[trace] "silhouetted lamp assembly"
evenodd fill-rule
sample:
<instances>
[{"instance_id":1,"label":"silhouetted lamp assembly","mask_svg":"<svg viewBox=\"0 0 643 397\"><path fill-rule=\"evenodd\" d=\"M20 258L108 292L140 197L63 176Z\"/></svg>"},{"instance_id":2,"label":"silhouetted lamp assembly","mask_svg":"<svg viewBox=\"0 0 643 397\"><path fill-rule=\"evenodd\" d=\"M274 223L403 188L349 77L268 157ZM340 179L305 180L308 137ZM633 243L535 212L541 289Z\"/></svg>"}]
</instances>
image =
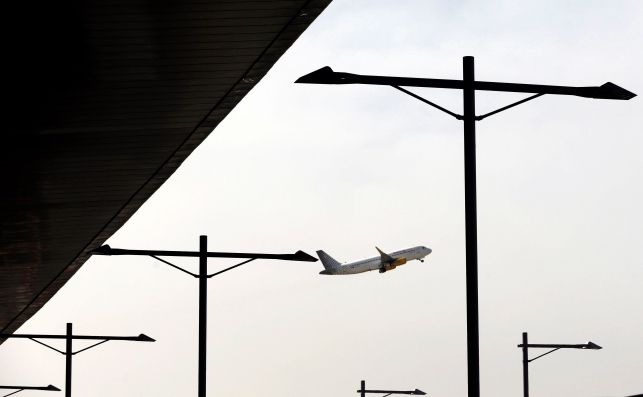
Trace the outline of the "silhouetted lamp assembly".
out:
<instances>
[{"instance_id":1,"label":"silhouetted lamp assembly","mask_svg":"<svg viewBox=\"0 0 643 397\"><path fill-rule=\"evenodd\" d=\"M65 397L70 397L72 388L72 357L77 354L98 346L109 341L123 341L146 342L154 342L155 340L144 334L140 334L137 336L111 336L89 335L73 335L72 323L66 323L66 333L61 335L43 334L8 334L0 333L0 338L19 338L28 339L59 353L64 355L66 360L65 375ZM65 350L61 351L37 339L50 339L65 340ZM77 340L100 341L91 345L73 352L73 340ZM58 389L50 385L45 389L36 389L39 390L47 390L58 391ZM26 390L29 388L22 388Z\"/></svg>"},{"instance_id":2,"label":"silhouetted lamp assembly","mask_svg":"<svg viewBox=\"0 0 643 397\"><path fill-rule=\"evenodd\" d=\"M370 390L366 389L365 382L366 381L362 380L360 385L360 389L356 393L360 393L360 397L366 397L366 394L381 394L385 397L392 395L426 395L426 393L418 389L410 390L375 390L377 389Z\"/></svg>"},{"instance_id":3,"label":"silhouetted lamp assembly","mask_svg":"<svg viewBox=\"0 0 643 397\"><path fill-rule=\"evenodd\" d=\"M9 390L16 390L0 397L7 397L15 394L20 392L24 390L29 390L52 391L60 391L60 389L52 385L44 386L8 386L0 385L0 389Z\"/></svg>"},{"instance_id":4,"label":"silhouetted lamp assembly","mask_svg":"<svg viewBox=\"0 0 643 397\"><path fill-rule=\"evenodd\" d=\"M528 344L528 336L527 332L522 332L522 344L517 345L522 349L523 377L523 391L524 397L529 397L529 383L528 364L533 361L539 358L554 352L560 349L574 349L597 350L602 349L602 347L590 341L590 342L583 344ZM531 359L528 356L528 348L537 348L552 349Z\"/></svg>"},{"instance_id":5,"label":"silhouetted lamp assembly","mask_svg":"<svg viewBox=\"0 0 643 397\"><path fill-rule=\"evenodd\" d=\"M629 100L636 95L612 83L606 83L600 86L577 87L478 81L474 80L474 58L466 55L463 59L463 80L378 76L336 72L327 66L299 78L295 83L322 84L358 84L390 86L463 122L464 126L464 155L466 251L467 337L468 393L469 397L479 397L479 337L478 314L477 239L475 133L475 123L488 117L546 94L575 96L600 99ZM422 97L403 88L402 86L452 89L463 90L463 115L457 114ZM534 95L479 116L475 115L475 94L476 90L529 93Z\"/></svg>"},{"instance_id":6,"label":"silhouetted lamp assembly","mask_svg":"<svg viewBox=\"0 0 643 397\"><path fill-rule=\"evenodd\" d=\"M208 252L207 247L207 236L200 236L200 247L199 251L142 250L121 249L112 248L108 245L101 246L91 252L96 255L123 255L148 256L168 265L199 280L198 357L198 397L206 397L207 318L207 280L213 277L258 259L315 262L316 258L302 251L298 251L293 254L238 253L222 252ZM208 258L245 258L246 260L217 272L208 275L207 268ZM162 257L190 257L199 258L199 272L195 274L171 263Z\"/></svg>"}]
</instances>

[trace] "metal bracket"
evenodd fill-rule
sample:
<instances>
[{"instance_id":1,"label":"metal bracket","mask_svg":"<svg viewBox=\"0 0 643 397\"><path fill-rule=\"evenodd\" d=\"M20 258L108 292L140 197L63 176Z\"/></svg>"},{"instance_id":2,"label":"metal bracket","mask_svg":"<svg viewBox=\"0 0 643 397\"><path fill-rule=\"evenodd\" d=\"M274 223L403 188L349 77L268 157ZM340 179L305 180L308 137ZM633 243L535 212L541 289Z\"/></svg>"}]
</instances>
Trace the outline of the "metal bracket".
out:
<instances>
[{"instance_id":1,"label":"metal bracket","mask_svg":"<svg viewBox=\"0 0 643 397\"><path fill-rule=\"evenodd\" d=\"M24 390L26 389L20 389L18 390L17 390L8 394L7 394L1 397L7 397L15 394Z\"/></svg>"},{"instance_id":2,"label":"metal bracket","mask_svg":"<svg viewBox=\"0 0 643 397\"><path fill-rule=\"evenodd\" d=\"M227 268L215 273L208 275L207 274L207 278L211 278L215 276L225 272L233 269L256 259L258 258L252 258L247 260L233 266Z\"/></svg>"},{"instance_id":3,"label":"metal bracket","mask_svg":"<svg viewBox=\"0 0 643 397\"><path fill-rule=\"evenodd\" d=\"M561 348L556 348L552 350L540 355L535 357L536 358L528 359L527 362L531 362L537 359L560 349Z\"/></svg>"},{"instance_id":4,"label":"metal bracket","mask_svg":"<svg viewBox=\"0 0 643 397\"><path fill-rule=\"evenodd\" d=\"M67 354L66 353L51 346L47 344L37 340L33 338L27 338L48 348L53 350L59 353L65 355L63 354Z\"/></svg>"},{"instance_id":5,"label":"metal bracket","mask_svg":"<svg viewBox=\"0 0 643 397\"><path fill-rule=\"evenodd\" d=\"M480 116L476 116L475 119L476 121L480 121L492 115L496 114L500 112L516 106L531 100L539 97L545 95L544 93L539 93L519 101L513 103L509 105L505 106L493 111Z\"/></svg>"},{"instance_id":6,"label":"metal bracket","mask_svg":"<svg viewBox=\"0 0 643 397\"><path fill-rule=\"evenodd\" d=\"M463 120L463 116L455 113L432 102L420 96L409 91L398 86L393 85L390 87L392 87L406 94L427 104L452 116L459 120Z\"/></svg>"},{"instance_id":7,"label":"metal bracket","mask_svg":"<svg viewBox=\"0 0 643 397\"><path fill-rule=\"evenodd\" d=\"M75 355L79 353L87 350L92 348L109 341L109 339L106 339L102 341L94 344L82 349L72 353L72 355Z\"/></svg>"},{"instance_id":8,"label":"metal bracket","mask_svg":"<svg viewBox=\"0 0 643 397\"><path fill-rule=\"evenodd\" d=\"M165 260L158 257L154 255L151 255L149 256L172 267L196 278L200 277L198 275L188 271Z\"/></svg>"}]
</instances>

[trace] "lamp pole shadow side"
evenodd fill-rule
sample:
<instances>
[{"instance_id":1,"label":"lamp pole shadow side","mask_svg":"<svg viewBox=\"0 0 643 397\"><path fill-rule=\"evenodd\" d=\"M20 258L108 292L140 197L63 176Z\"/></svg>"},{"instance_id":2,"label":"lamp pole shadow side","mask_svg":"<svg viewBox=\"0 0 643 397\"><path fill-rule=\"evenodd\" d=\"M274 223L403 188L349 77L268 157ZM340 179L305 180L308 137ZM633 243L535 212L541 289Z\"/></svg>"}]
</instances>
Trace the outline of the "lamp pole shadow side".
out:
<instances>
[{"instance_id":1,"label":"lamp pole shadow side","mask_svg":"<svg viewBox=\"0 0 643 397\"><path fill-rule=\"evenodd\" d=\"M198 279L198 350L197 397L206 397L207 387L207 302L208 292L207 283L208 279L258 259L265 259L295 261L316 262L317 259L302 251L298 251L293 254L238 253L228 252L208 252L207 247L207 236L201 235L199 239L199 251L139 250L113 248L108 245L102 246L91 251L92 254L109 256L118 255L148 256L191 276ZM211 274L207 273L208 258L245 258L242 262ZM170 257L190 257L199 259L198 273L193 273L173 264L165 259L160 258L161 256Z\"/></svg>"}]
</instances>

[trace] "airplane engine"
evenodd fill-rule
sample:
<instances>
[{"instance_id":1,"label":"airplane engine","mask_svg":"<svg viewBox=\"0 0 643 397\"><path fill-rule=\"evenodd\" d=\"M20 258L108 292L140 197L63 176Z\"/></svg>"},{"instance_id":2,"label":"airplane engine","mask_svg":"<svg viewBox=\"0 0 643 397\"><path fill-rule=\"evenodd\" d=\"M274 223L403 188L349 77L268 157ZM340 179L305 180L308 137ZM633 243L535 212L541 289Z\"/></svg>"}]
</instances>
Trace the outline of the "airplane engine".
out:
<instances>
[{"instance_id":1,"label":"airplane engine","mask_svg":"<svg viewBox=\"0 0 643 397\"><path fill-rule=\"evenodd\" d=\"M390 263L386 264L379 269L380 274L381 273L385 273L387 271L393 270L397 267L407 263L407 259L405 258L399 258L394 261Z\"/></svg>"}]
</instances>

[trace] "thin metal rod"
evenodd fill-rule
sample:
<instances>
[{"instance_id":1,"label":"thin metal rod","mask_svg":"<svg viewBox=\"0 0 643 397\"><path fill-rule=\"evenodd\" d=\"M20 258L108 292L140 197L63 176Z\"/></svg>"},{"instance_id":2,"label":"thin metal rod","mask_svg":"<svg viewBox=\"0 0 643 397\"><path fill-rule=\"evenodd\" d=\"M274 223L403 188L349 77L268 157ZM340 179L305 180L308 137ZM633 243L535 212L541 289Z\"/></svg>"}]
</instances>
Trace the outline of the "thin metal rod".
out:
<instances>
[{"instance_id":1,"label":"thin metal rod","mask_svg":"<svg viewBox=\"0 0 643 397\"><path fill-rule=\"evenodd\" d=\"M79 353L85 351L102 344L108 342L109 340L107 339L100 342L94 344L82 349L72 353L74 355Z\"/></svg>"},{"instance_id":2,"label":"thin metal rod","mask_svg":"<svg viewBox=\"0 0 643 397\"><path fill-rule=\"evenodd\" d=\"M463 120L463 116L455 113L432 102L416 94L409 91L398 86L392 85L392 87L406 94L427 104L452 116L459 120Z\"/></svg>"},{"instance_id":3,"label":"thin metal rod","mask_svg":"<svg viewBox=\"0 0 643 397\"><path fill-rule=\"evenodd\" d=\"M535 358L530 359L527 361L531 362L539 358L554 352L562 348L560 348L560 346L559 348L555 348L547 352L535 357Z\"/></svg>"},{"instance_id":4,"label":"thin metal rod","mask_svg":"<svg viewBox=\"0 0 643 397\"><path fill-rule=\"evenodd\" d=\"M493 111L480 116L477 116L476 119L478 121L482 120L490 116L498 113L505 110L512 108L521 104L539 97L545 95L544 93L539 93L519 101L513 103L509 105L505 106Z\"/></svg>"},{"instance_id":5,"label":"thin metal rod","mask_svg":"<svg viewBox=\"0 0 643 397\"><path fill-rule=\"evenodd\" d=\"M478 284L477 253L477 219L476 196L476 159L475 136L475 100L474 77L474 58L466 55L463 59L463 95L464 147L465 208L466 268L467 333L468 397L480 397L479 364Z\"/></svg>"},{"instance_id":6,"label":"thin metal rod","mask_svg":"<svg viewBox=\"0 0 643 397\"><path fill-rule=\"evenodd\" d=\"M14 389L27 390L31 390L50 391L61 391L52 385L44 386L16 386L0 385L0 389L9 389L16 390Z\"/></svg>"},{"instance_id":7,"label":"thin metal rod","mask_svg":"<svg viewBox=\"0 0 643 397\"><path fill-rule=\"evenodd\" d=\"M165 260L154 255L148 255L151 257L172 267L196 278L200 277L198 275L188 271Z\"/></svg>"},{"instance_id":8,"label":"thin metal rod","mask_svg":"<svg viewBox=\"0 0 643 397\"><path fill-rule=\"evenodd\" d=\"M285 254L246 253L222 252L208 252L204 255L208 257L229 258L249 258L270 259L296 261L306 261L315 262L317 259L305 253ZM129 249L109 248L108 253L104 253L99 249L93 251L92 254L105 255L128 255L149 256L153 255L158 256L187 257L201 257L200 251L182 251L160 250L137 250Z\"/></svg>"},{"instance_id":9,"label":"thin metal rod","mask_svg":"<svg viewBox=\"0 0 643 397\"><path fill-rule=\"evenodd\" d=\"M12 392L1 397L7 397L15 394L24 390L25 389L19 389L19 390Z\"/></svg>"},{"instance_id":10,"label":"thin metal rod","mask_svg":"<svg viewBox=\"0 0 643 397\"><path fill-rule=\"evenodd\" d=\"M559 348L580 349L588 349L588 344L529 344L528 347L531 348ZM518 347L522 347L522 343L521 345L518 345Z\"/></svg>"},{"instance_id":11,"label":"thin metal rod","mask_svg":"<svg viewBox=\"0 0 643 397\"><path fill-rule=\"evenodd\" d=\"M72 359L73 355L72 346L73 338L72 327L72 323L66 323L66 339L65 360L66 364L65 369L65 397L71 397L72 379Z\"/></svg>"},{"instance_id":12,"label":"thin metal rod","mask_svg":"<svg viewBox=\"0 0 643 397\"><path fill-rule=\"evenodd\" d=\"M257 259L258 258L254 258L247 260L233 266L227 268L220 271L207 276L209 278L211 278L215 276L233 269L238 267L242 265Z\"/></svg>"},{"instance_id":13,"label":"thin metal rod","mask_svg":"<svg viewBox=\"0 0 643 397\"><path fill-rule=\"evenodd\" d=\"M523 374L523 393L524 397L529 397L529 381L528 366L529 362L528 355L528 336L527 332L523 332L522 335L523 346L522 347L522 352Z\"/></svg>"},{"instance_id":14,"label":"thin metal rod","mask_svg":"<svg viewBox=\"0 0 643 397\"><path fill-rule=\"evenodd\" d=\"M66 353L53 347L44 343L33 338L28 338L31 340L46 347L55 351L61 354L65 354Z\"/></svg>"},{"instance_id":15,"label":"thin metal rod","mask_svg":"<svg viewBox=\"0 0 643 397\"><path fill-rule=\"evenodd\" d=\"M198 353L198 397L206 397L206 371L207 349L207 281L207 236L200 236L200 241L199 272L198 276L199 280L199 323L198 336L199 340Z\"/></svg>"},{"instance_id":16,"label":"thin metal rod","mask_svg":"<svg viewBox=\"0 0 643 397\"><path fill-rule=\"evenodd\" d=\"M136 341L140 341L141 335L137 336L113 336L91 335L72 335L72 339L93 340L102 340L106 339L111 340ZM43 334L0 334L0 338L12 338L35 339L35 338L42 339L68 339L66 334L59 335Z\"/></svg>"}]
</instances>

